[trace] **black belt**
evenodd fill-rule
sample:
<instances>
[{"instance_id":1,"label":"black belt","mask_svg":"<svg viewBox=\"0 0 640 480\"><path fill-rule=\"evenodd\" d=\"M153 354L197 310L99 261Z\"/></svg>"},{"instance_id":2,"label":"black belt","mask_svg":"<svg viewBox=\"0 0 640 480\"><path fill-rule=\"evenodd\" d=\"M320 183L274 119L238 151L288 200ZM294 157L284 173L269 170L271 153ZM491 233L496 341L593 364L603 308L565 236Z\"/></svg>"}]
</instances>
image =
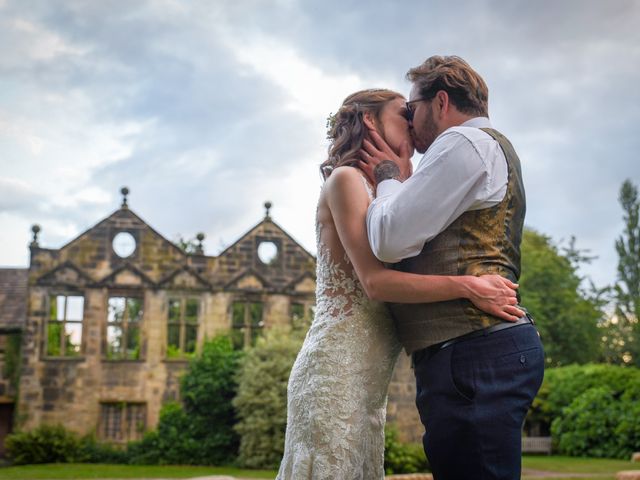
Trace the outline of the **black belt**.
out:
<instances>
[{"instance_id":1,"label":"black belt","mask_svg":"<svg viewBox=\"0 0 640 480\"><path fill-rule=\"evenodd\" d=\"M508 322L497 324L487 328L473 331L469 333L438 343L412 353L413 364L417 361L417 356L422 357L426 354L427 358L429 358L439 351L460 342L480 337L489 335L493 333L525 324L535 324L533 318L528 312L526 315L513 322Z\"/></svg>"}]
</instances>

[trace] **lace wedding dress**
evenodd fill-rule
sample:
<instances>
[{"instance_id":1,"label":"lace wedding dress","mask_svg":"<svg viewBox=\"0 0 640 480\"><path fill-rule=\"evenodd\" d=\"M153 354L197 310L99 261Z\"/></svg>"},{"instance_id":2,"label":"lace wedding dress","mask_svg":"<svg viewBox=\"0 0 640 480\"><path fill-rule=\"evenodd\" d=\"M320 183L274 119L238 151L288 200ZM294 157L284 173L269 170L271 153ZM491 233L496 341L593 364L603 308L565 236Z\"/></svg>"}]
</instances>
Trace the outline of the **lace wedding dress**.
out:
<instances>
[{"instance_id":1,"label":"lace wedding dress","mask_svg":"<svg viewBox=\"0 0 640 480\"><path fill-rule=\"evenodd\" d=\"M384 427L386 416L387 389L400 348L391 319L384 304L368 300L345 252L331 252L321 241L321 223L316 219L317 260L316 314L292 369L288 386L288 410L285 449L277 480L379 480L384 478ZM371 187L365 183L368 193L372 197Z\"/></svg>"}]
</instances>

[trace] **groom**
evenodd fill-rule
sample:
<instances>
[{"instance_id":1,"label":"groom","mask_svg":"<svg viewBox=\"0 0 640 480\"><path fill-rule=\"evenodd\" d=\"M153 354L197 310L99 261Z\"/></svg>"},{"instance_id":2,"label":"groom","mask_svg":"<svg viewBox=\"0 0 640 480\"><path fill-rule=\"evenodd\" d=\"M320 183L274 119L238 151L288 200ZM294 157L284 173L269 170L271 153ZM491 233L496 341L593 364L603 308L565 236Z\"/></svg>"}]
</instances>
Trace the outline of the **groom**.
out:
<instances>
[{"instance_id":1,"label":"groom","mask_svg":"<svg viewBox=\"0 0 640 480\"><path fill-rule=\"evenodd\" d=\"M370 244L376 256L398 270L422 274L461 275L500 274L516 283L520 274L520 249L525 211L525 196L519 160L510 142L491 126L488 117L488 89L482 78L461 58L433 56L406 74L412 85L406 113L416 149L425 155L412 175L410 158L395 154L375 131L369 132L372 142L365 141L361 155L365 169L373 170L377 186L377 197L369 208L367 223ZM515 480L520 478L521 458L521 430L525 415L542 382L544 359L539 336L529 315L507 323L481 311L466 299L429 304L390 304L399 336L407 353L412 355L417 387L416 402L425 431L423 444L436 480Z\"/></svg>"}]
</instances>

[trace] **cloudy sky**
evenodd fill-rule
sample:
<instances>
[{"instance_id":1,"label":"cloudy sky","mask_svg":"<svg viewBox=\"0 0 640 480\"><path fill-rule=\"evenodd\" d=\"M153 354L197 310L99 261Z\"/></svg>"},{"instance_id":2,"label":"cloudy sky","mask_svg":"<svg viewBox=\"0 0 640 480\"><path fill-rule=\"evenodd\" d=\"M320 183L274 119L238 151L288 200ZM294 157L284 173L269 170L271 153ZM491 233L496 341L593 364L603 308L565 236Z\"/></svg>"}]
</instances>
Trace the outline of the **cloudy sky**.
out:
<instances>
[{"instance_id":1,"label":"cloudy sky","mask_svg":"<svg viewBox=\"0 0 640 480\"><path fill-rule=\"evenodd\" d=\"M408 93L404 72L434 54L457 54L468 60L484 77L490 87L490 113L494 126L510 137L520 155L528 198L527 224L561 242L575 235L579 246L600 257L584 271L600 286L614 281L616 257L613 244L623 227L617 195L624 178L640 183L640 27L640 2L634 0L508 1L200 0L55 1L0 0L0 266L27 266L31 224L42 225L41 246L57 248L119 207L121 185L130 187L130 207L170 240L204 231L206 252L214 255L262 218L264 200L273 201L272 217L314 253L314 211L321 182L317 169L326 154L325 121L346 95L361 88L385 87Z\"/></svg>"}]
</instances>

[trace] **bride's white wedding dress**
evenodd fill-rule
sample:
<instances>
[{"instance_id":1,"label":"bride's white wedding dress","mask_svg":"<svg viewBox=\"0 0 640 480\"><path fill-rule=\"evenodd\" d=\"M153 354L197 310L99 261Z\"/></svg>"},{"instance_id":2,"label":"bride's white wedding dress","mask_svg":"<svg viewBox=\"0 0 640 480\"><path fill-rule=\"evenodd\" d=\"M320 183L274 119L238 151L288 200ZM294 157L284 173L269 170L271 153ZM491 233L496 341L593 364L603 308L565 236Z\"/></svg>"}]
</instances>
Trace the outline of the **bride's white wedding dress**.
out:
<instances>
[{"instance_id":1,"label":"bride's white wedding dress","mask_svg":"<svg viewBox=\"0 0 640 480\"><path fill-rule=\"evenodd\" d=\"M330 251L321 241L321 224L316 218L317 260L316 315L292 369L288 386L288 410L285 449L277 480L376 480L384 478L384 427L386 416L387 389L400 348L391 319L383 303L369 301L345 252ZM365 183L368 193L372 197L371 187Z\"/></svg>"}]
</instances>

